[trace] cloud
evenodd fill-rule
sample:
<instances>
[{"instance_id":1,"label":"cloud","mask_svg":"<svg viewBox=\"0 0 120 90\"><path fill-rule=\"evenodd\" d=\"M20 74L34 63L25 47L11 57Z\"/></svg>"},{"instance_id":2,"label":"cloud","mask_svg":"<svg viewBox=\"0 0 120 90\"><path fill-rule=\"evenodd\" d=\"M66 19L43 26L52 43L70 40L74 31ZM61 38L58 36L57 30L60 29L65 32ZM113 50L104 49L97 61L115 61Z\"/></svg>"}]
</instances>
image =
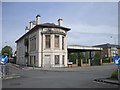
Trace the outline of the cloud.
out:
<instances>
[{"instance_id":1,"label":"cloud","mask_svg":"<svg viewBox=\"0 0 120 90\"><path fill-rule=\"evenodd\" d=\"M116 34L109 34L95 33L84 33L80 32L82 33L78 32L80 33L72 32L74 33L68 33L68 45L73 45L71 44L76 45L80 45L91 46L101 44L109 43L116 44L114 43L118 44L117 43L118 38ZM113 36L113 38L110 38L110 36Z\"/></svg>"},{"instance_id":2,"label":"cloud","mask_svg":"<svg viewBox=\"0 0 120 90\"><path fill-rule=\"evenodd\" d=\"M93 33L100 33L113 34L118 34L118 27L109 26L107 25L98 25L94 26L80 23L78 24L65 24L65 26L70 26L71 28L71 32L80 32Z\"/></svg>"},{"instance_id":3,"label":"cloud","mask_svg":"<svg viewBox=\"0 0 120 90\"><path fill-rule=\"evenodd\" d=\"M117 43L118 39L118 28L116 27L104 25L95 26L79 24L70 24L72 25L68 25L71 26L71 31L68 32L68 44L70 45L74 44L75 46L75 44L80 45L93 46L91 45L103 44L108 43L117 44L118 42ZM113 36L112 37L112 38L109 37ZM68 26L67 24L66 25Z\"/></svg>"}]
</instances>

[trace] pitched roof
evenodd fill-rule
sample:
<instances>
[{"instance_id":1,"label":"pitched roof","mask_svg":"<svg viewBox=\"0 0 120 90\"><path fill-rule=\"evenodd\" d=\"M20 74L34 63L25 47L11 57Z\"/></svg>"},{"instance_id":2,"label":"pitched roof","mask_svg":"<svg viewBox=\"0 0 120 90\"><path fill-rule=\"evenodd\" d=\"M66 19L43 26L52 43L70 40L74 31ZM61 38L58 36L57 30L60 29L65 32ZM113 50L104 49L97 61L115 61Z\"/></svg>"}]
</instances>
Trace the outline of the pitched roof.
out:
<instances>
[{"instance_id":1,"label":"pitched roof","mask_svg":"<svg viewBox=\"0 0 120 90\"><path fill-rule=\"evenodd\" d=\"M37 25L43 27L56 28L65 29L63 30L69 31L71 29L69 28L68 28L54 24L55 23L45 23L43 24Z\"/></svg>"},{"instance_id":2,"label":"pitched roof","mask_svg":"<svg viewBox=\"0 0 120 90\"><path fill-rule=\"evenodd\" d=\"M15 41L16 43L21 39L27 35L35 31L36 30L38 30L40 28L57 28L62 29L66 31L72 30L69 28L57 25L53 23L43 23L45 24L41 24L37 25L28 32L26 33L21 37L17 40Z\"/></svg>"}]
</instances>

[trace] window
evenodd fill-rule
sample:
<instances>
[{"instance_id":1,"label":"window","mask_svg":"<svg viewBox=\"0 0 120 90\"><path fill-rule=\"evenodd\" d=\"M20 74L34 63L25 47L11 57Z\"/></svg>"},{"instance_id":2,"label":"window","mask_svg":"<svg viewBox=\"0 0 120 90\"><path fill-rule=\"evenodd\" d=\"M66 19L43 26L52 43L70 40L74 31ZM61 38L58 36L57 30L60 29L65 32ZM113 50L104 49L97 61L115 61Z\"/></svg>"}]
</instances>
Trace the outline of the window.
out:
<instances>
[{"instance_id":1,"label":"window","mask_svg":"<svg viewBox=\"0 0 120 90\"><path fill-rule=\"evenodd\" d=\"M55 65L58 64L59 64L59 55L55 55Z\"/></svg>"},{"instance_id":2,"label":"window","mask_svg":"<svg viewBox=\"0 0 120 90\"><path fill-rule=\"evenodd\" d=\"M62 63L64 66L64 62L65 58L64 60L65 56L63 54L62 56Z\"/></svg>"},{"instance_id":3,"label":"window","mask_svg":"<svg viewBox=\"0 0 120 90\"><path fill-rule=\"evenodd\" d=\"M118 48L111 48L111 56L113 56L113 57L117 55L118 54L117 49Z\"/></svg>"},{"instance_id":4,"label":"window","mask_svg":"<svg viewBox=\"0 0 120 90\"><path fill-rule=\"evenodd\" d=\"M45 35L45 39L46 45L45 43L46 47L46 48L50 48L50 35Z\"/></svg>"},{"instance_id":5,"label":"window","mask_svg":"<svg viewBox=\"0 0 120 90\"><path fill-rule=\"evenodd\" d=\"M62 37L62 48L64 51L64 37Z\"/></svg>"},{"instance_id":6,"label":"window","mask_svg":"<svg viewBox=\"0 0 120 90\"><path fill-rule=\"evenodd\" d=\"M35 51L36 49L36 36L34 36L30 38L30 51Z\"/></svg>"},{"instance_id":7,"label":"window","mask_svg":"<svg viewBox=\"0 0 120 90\"><path fill-rule=\"evenodd\" d=\"M59 48L59 36L55 35L55 48Z\"/></svg>"},{"instance_id":8,"label":"window","mask_svg":"<svg viewBox=\"0 0 120 90\"><path fill-rule=\"evenodd\" d=\"M31 66L32 62L32 56L30 56L30 61L29 63Z\"/></svg>"},{"instance_id":9,"label":"window","mask_svg":"<svg viewBox=\"0 0 120 90\"><path fill-rule=\"evenodd\" d=\"M34 56L34 66L36 63L36 56Z\"/></svg>"}]
</instances>

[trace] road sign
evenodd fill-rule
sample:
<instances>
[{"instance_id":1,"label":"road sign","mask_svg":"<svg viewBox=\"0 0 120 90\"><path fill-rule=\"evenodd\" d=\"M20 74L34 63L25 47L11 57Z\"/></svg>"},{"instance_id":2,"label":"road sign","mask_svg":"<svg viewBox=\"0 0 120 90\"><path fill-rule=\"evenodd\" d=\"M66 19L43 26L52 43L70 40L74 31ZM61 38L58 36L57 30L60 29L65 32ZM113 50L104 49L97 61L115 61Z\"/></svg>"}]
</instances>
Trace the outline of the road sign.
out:
<instances>
[{"instance_id":1,"label":"road sign","mask_svg":"<svg viewBox=\"0 0 120 90\"><path fill-rule=\"evenodd\" d=\"M120 65L120 56L115 56L114 59L114 64L116 65Z\"/></svg>"},{"instance_id":2,"label":"road sign","mask_svg":"<svg viewBox=\"0 0 120 90\"><path fill-rule=\"evenodd\" d=\"M0 58L0 63L4 64L5 63L8 61L8 57L6 55L2 55Z\"/></svg>"}]
</instances>

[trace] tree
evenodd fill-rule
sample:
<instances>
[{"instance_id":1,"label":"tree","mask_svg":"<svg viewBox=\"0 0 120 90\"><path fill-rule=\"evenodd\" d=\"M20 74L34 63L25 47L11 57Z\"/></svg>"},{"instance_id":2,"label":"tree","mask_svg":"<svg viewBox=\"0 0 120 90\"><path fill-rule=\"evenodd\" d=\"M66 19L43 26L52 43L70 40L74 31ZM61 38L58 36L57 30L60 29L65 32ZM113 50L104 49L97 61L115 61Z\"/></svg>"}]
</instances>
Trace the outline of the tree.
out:
<instances>
[{"instance_id":1,"label":"tree","mask_svg":"<svg viewBox=\"0 0 120 90\"><path fill-rule=\"evenodd\" d=\"M1 54L3 55L7 55L9 57L13 56L12 55L12 48L9 46L4 46L6 47L2 48Z\"/></svg>"},{"instance_id":2,"label":"tree","mask_svg":"<svg viewBox=\"0 0 120 90\"><path fill-rule=\"evenodd\" d=\"M100 59L100 52L96 52L95 55L95 59Z\"/></svg>"},{"instance_id":3,"label":"tree","mask_svg":"<svg viewBox=\"0 0 120 90\"><path fill-rule=\"evenodd\" d=\"M2 56L2 53L0 53L0 56Z\"/></svg>"},{"instance_id":4,"label":"tree","mask_svg":"<svg viewBox=\"0 0 120 90\"><path fill-rule=\"evenodd\" d=\"M100 65L100 52L96 52L94 58L94 65Z\"/></svg>"},{"instance_id":5,"label":"tree","mask_svg":"<svg viewBox=\"0 0 120 90\"><path fill-rule=\"evenodd\" d=\"M84 59L84 55L83 52L80 52L80 59Z\"/></svg>"},{"instance_id":6,"label":"tree","mask_svg":"<svg viewBox=\"0 0 120 90\"><path fill-rule=\"evenodd\" d=\"M68 57L70 62L73 62L74 65L76 62L76 57L77 57L76 53L68 53Z\"/></svg>"}]
</instances>

